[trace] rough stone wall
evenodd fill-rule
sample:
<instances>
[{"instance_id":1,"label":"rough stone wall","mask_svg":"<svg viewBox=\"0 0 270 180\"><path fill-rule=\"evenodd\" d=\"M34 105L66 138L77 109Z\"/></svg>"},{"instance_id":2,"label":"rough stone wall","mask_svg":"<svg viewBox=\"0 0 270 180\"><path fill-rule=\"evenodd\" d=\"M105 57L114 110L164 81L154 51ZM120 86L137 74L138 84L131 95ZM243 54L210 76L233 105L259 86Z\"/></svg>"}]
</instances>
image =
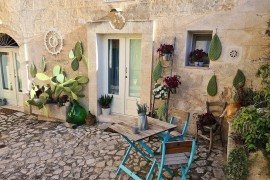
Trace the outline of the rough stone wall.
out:
<instances>
[{"instance_id":1,"label":"rough stone wall","mask_svg":"<svg viewBox=\"0 0 270 180\"><path fill-rule=\"evenodd\" d=\"M257 58L263 54L263 47L270 41L263 37L267 22L270 16L270 0L264 0L168 0L129 0L121 2L107 3L103 0L5 0L1 0L0 9L0 18L3 23L0 27L0 31L10 32L10 35L21 41L21 45L28 44L29 62L33 61L38 64L43 54L50 60L51 66L60 62L64 64L68 62L67 56L68 52L78 40L82 40L84 44L85 49L87 49L87 41L86 26L83 22L106 20L109 12L112 8L120 7L127 21L138 20L153 20L155 23L154 35L155 43L155 49L162 43L172 43L175 36L176 42L173 72L181 76L182 85L178 90L177 94L172 96L170 102L170 113L184 121L185 119L182 112L205 112L205 101L210 100L220 100L220 96L221 92L231 88L233 78L238 68L242 69L247 78L247 85L253 84L254 87L259 87L259 81L255 78L254 74L259 64L250 61ZM203 68L185 67L187 32L189 30L204 30L217 31L223 46L222 54L219 60L215 62L210 62L210 68ZM43 38L46 31L52 27L57 28L64 36L64 49L61 54L55 57L48 54L43 44ZM213 98L208 96L206 90L207 84L209 80L214 73L216 74L218 83L218 95ZM230 49L238 49L240 53L239 59L231 60L228 55ZM194 132L195 124L195 120L192 119L190 125L190 131ZM87 108L87 97L83 102ZM155 63L158 55L154 54ZM85 68L81 73L88 73ZM73 71L66 67L69 71Z\"/></svg>"}]
</instances>

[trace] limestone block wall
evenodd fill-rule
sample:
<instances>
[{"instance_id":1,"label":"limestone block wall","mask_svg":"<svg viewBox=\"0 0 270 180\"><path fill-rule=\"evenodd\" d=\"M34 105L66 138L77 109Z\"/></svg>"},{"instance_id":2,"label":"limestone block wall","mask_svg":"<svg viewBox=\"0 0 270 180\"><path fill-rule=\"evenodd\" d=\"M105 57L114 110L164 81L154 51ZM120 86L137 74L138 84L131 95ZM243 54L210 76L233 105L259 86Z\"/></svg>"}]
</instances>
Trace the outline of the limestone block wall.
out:
<instances>
[{"instance_id":1,"label":"limestone block wall","mask_svg":"<svg viewBox=\"0 0 270 180\"><path fill-rule=\"evenodd\" d=\"M87 74L87 70L84 66L80 72L74 72L69 68L67 55L70 50L78 40L82 40L86 50L89 46L87 36L87 22L98 21L107 21L110 10L114 8L121 8L127 21L131 22L135 20L150 21L154 22L153 34L154 48L156 50L160 43L172 43L175 36L176 38L173 73L181 76L182 84L176 95L172 95L170 102L170 113L182 120L178 121L180 125L185 119L182 112L205 112L205 101L209 100L230 100L230 94L233 78L238 68L242 70L246 76L248 85L252 84L254 88L259 88L260 84L259 80L255 78L254 74L260 63L256 62L252 62L252 60L262 56L264 52L264 46L268 44L270 40L263 36L266 27L266 23L269 19L270 15L270 0L264 0L191 0L129 0L118 2L108 3L103 0L20 0L1 0L0 9L0 20L3 22L0 25L0 32L5 32L20 42L20 52L26 52L27 56L22 56L25 61L34 62L38 65L43 55L45 55L49 61L50 68L55 64L61 63L70 74L76 73ZM221 56L218 61L210 62L209 68L203 68L185 67L185 60L187 53L186 47L187 43L187 32L193 30L202 30L216 32L219 36L222 43L223 49ZM57 28L64 35L64 49L59 56L52 56L47 53L43 44L43 39L47 30L53 27ZM207 84L209 80L214 73L216 74L218 86L218 95L214 97L208 97L206 90ZM236 48L239 52L239 57L235 59L229 58L229 51ZM89 108L88 98L91 98L91 94L86 89L85 93L88 94L82 101L85 107ZM194 134L195 122L193 118L190 124L189 132ZM154 65L157 61L157 53L153 53ZM87 57L91 59L92 55L87 53ZM90 82L87 88L92 88Z\"/></svg>"}]
</instances>

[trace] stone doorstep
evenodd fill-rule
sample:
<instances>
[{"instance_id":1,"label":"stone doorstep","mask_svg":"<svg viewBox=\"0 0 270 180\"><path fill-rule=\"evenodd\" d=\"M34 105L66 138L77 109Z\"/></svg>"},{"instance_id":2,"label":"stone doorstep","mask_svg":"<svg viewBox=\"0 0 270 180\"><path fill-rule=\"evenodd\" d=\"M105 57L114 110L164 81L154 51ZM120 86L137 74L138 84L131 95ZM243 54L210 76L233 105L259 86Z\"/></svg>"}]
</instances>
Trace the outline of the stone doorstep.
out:
<instances>
[{"instance_id":1,"label":"stone doorstep","mask_svg":"<svg viewBox=\"0 0 270 180\"><path fill-rule=\"evenodd\" d=\"M97 117L97 121L101 123L117 123L121 122L120 119L126 119L132 117L132 116L123 115L111 114L109 115L98 115Z\"/></svg>"}]
</instances>

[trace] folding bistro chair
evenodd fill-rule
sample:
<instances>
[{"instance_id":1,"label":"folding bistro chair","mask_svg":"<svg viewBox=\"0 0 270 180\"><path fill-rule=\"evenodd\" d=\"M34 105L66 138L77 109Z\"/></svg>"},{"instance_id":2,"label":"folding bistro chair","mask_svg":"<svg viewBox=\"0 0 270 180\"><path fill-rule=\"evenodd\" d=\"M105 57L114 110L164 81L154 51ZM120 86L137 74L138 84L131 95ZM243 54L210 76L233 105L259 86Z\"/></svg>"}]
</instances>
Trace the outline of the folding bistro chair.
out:
<instances>
[{"instance_id":1,"label":"folding bistro chair","mask_svg":"<svg viewBox=\"0 0 270 180\"><path fill-rule=\"evenodd\" d=\"M168 141L177 141L175 140L183 141L187 131L189 123L190 117L190 113L188 113L188 115L184 125L184 127L181 134L180 133L176 131L172 131L170 132L170 136ZM163 142L166 136L166 133L160 133L156 135L162 140ZM170 122L170 124L173 124L174 122L174 117L171 117Z\"/></svg>"},{"instance_id":2,"label":"folding bistro chair","mask_svg":"<svg viewBox=\"0 0 270 180\"><path fill-rule=\"evenodd\" d=\"M154 158L153 164L148 174L148 178L149 176L150 178L153 173L156 166L157 164L159 168L158 175L158 180L162 179L162 172L164 168L170 166L168 165L173 165L180 164L181 172L182 172L182 176L181 180L186 180L186 177L193 161L196 151L196 142L197 141L193 140L191 141L183 141L167 142L163 142L162 145L162 151L160 155L160 153L155 155Z\"/></svg>"}]
</instances>

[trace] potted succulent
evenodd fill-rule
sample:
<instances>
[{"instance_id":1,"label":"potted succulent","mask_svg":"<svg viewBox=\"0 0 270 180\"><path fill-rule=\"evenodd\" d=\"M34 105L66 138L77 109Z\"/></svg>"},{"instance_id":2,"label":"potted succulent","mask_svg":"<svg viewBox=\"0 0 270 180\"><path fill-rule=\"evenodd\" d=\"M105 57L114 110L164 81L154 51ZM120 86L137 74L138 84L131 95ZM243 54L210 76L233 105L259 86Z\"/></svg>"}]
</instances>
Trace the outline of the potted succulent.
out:
<instances>
[{"instance_id":1,"label":"potted succulent","mask_svg":"<svg viewBox=\"0 0 270 180\"><path fill-rule=\"evenodd\" d=\"M205 126L209 126L213 128L214 132L216 130L217 126L217 122L213 114L211 113L206 113L202 114L194 114L194 118L197 119L196 125L197 124L199 128L203 133L208 132L209 132L209 129L205 128Z\"/></svg>"},{"instance_id":2,"label":"potted succulent","mask_svg":"<svg viewBox=\"0 0 270 180\"><path fill-rule=\"evenodd\" d=\"M98 100L98 102L102 109L102 114L105 115L109 115L110 113L110 106L112 102L113 98L113 94L112 96L108 95L104 94L106 95L102 95Z\"/></svg>"},{"instance_id":3,"label":"potted succulent","mask_svg":"<svg viewBox=\"0 0 270 180\"><path fill-rule=\"evenodd\" d=\"M206 54L202 49L197 49L195 50L190 52L189 57L190 62L193 63L194 63L195 66L200 66L202 67L204 63L205 58L209 57L208 56L207 52Z\"/></svg>"},{"instance_id":4,"label":"potted succulent","mask_svg":"<svg viewBox=\"0 0 270 180\"><path fill-rule=\"evenodd\" d=\"M7 102L6 98L0 98L0 106L3 106L7 104Z\"/></svg>"},{"instance_id":5,"label":"potted succulent","mask_svg":"<svg viewBox=\"0 0 270 180\"><path fill-rule=\"evenodd\" d=\"M172 55L174 51L174 46L169 44L161 44L157 51L161 57L162 55L163 57L163 59L169 61L167 60L171 60Z\"/></svg>"},{"instance_id":6,"label":"potted succulent","mask_svg":"<svg viewBox=\"0 0 270 180\"><path fill-rule=\"evenodd\" d=\"M181 83L180 80L180 76L175 75L173 76L169 76L165 77L163 81L165 82L165 84L174 95L176 92L176 88L178 88Z\"/></svg>"},{"instance_id":7,"label":"potted succulent","mask_svg":"<svg viewBox=\"0 0 270 180\"><path fill-rule=\"evenodd\" d=\"M147 130L148 128L148 124L147 117L146 112L147 114L147 105L145 104L140 104L137 102L136 101L137 106L138 118L138 126L140 130Z\"/></svg>"}]
</instances>

